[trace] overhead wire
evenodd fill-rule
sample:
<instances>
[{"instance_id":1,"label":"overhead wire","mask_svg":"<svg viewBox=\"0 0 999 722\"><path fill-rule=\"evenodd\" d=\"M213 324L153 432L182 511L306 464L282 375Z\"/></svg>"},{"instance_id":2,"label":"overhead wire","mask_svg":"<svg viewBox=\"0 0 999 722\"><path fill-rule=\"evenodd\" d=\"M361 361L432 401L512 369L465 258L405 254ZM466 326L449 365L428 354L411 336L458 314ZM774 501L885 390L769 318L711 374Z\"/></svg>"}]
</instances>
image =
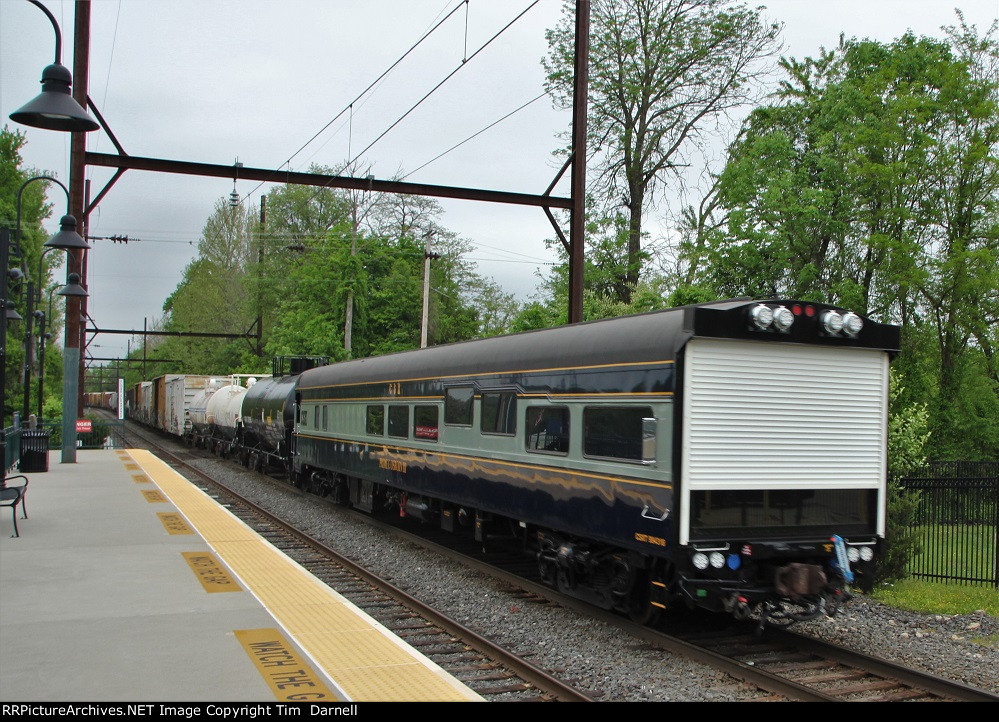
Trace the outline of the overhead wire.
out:
<instances>
[{"instance_id":1,"label":"overhead wire","mask_svg":"<svg viewBox=\"0 0 999 722\"><path fill-rule=\"evenodd\" d=\"M529 6L522 11L474 52L471 56L462 59L462 63L444 78L377 137L353 159L347 162L348 167L378 142L457 73L471 60L492 43L522 17L541 1L535 0Z\"/></svg>"},{"instance_id":2,"label":"overhead wire","mask_svg":"<svg viewBox=\"0 0 999 722\"><path fill-rule=\"evenodd\" d=\"M416 168L400 178L400 180L404 180L417 172L448 154L478 136L524 109L538 100L548 95L547 90L507 114L451 147Z\"/></svg>"},{"instance_id":3,"label":"overhead wire","mask_svg":"<svg viewBox=\"0 0 999 722\"><path fill-rule=\"evenodd\" d=\"M463 0L435 24L418 40L362 91L343 109L332 118L318 131L289 156L282 166L289 165L293 159L314 141L345 113L353 110L353 106L386 77L418 47L434 33L469 0ZM256 192L266 181L262 181L250 191L250 195Z\"/></svg>"},{"instance_id":4,"label":"overhead wire","mask_svg":"<svg viewBox=\"0 0 999 722\"><path fill-rule=\"evenodd\" d=\"M409 54L433 33L460 8L462 4L466 6L466 13L464 54L461 64L445 77L417 102L404 113L363 150L347 162L343 167L349 167L450 79L470 61L484 50L541 1L535 0L525 8L484 43L471 56L467 56L468 0L462 1L428 31L402 56L398 59L347 106L297 150L283 165L290 163L291 159L311 143L345 112L351 111L349 127L350 138L352 139L352 116L354 103L361 99ZM471 140L529 106L547 94L543 92L430 160L406 174L405 178L447 155ZM514 254L522 256L524 260L516 260L494 259L504 262L533 263L544 264L548 262L523 254ZM309 200L315 199L321 191L327 190L331 187L327 184L315 188ZM254 194L265 182L260 182L247 196ZM287 240L294 242L299 239L288 236ZM494 248L493 250L504 252L509 251ZM489 247L478 243L483 248ZM351 154L348 148L348 159Z\"/></svg>"}]
</instances>

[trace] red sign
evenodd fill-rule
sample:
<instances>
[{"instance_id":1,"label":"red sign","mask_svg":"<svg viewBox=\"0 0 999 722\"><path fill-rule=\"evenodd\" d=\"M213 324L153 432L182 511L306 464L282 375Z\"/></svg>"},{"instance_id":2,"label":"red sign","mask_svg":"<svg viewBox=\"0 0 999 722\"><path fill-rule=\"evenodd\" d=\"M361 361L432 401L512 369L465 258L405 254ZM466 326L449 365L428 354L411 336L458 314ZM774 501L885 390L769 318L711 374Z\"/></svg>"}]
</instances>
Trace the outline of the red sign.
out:
<instances>
[{"instance_id":1,"label":"red sign","mask_svg":"<svg viewBox=\"0 0 999 722\"><path fill-rule=\"evenodd\" d=\"M90 433L92 430L92 419L77 419L76 424L76 433Z\"/></svg>"}]
</instances>

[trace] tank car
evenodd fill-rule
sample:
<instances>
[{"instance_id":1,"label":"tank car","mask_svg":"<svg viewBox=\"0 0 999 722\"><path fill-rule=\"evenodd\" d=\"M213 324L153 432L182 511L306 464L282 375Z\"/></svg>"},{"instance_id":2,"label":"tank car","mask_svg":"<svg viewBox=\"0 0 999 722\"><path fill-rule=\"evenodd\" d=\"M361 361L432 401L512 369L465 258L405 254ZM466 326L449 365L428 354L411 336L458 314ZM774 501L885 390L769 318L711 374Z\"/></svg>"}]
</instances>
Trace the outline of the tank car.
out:
<instances>
[{"instance_id":1,"label":"tank car","mask_svg":"<svg viewBox=\"0 0 999 722\"><path fill-rule=\"evenodd\" d=\"M188 406L188 417L190 421L190 428L186 431L185 440L199 448L206 448L211 437L211 428L208 422L207 405L210 397L220 388L229 384L225 378L213 377L207 380L203 388L194 394Z\"/></svg>"},{"instance_id":2,"label":"tank car","mask_svg":"<svg viewBox=\"0 0 999 722\"><path fill-rule=\"evenodd\" d=\"M247 386L242 386L236 378L230 383L216 390L207 401L205 418L209 431L211 449L221 456L228 457L237 446L237 431L241 416L242 401L248 386L252 386L256 379L250 377L247 381Z\"/></svg>"},{"instance_id":3,"label":"tank car","mask_svg":"<svg viewBox=\"0 0 999 722\"><path fill-rule=\"evenodd\" d=\"M294 423L295 395L299 375L302 371L328 363L328 357L307 356L275 357L272 377L259 380L248 389L242 400L239 448L240 461L246 466L260 470L277 468L285 472L290 471L290 453Z\"/></svg>"},{"instance_id":4,"label":"tank car","mask_svg":"<svg viewBox=\"0 0 999 722\"><path fill-rule=\"evenodd\" d=\"M295 389L298 380L295 375L262 379L247 389L241 403L241 435L239 447L240 461L246 466L259 470L269 466L278 466L286 470L289 458L290 437L293 426Z\"/></svg>"},{"instance_id":5,"label":"tank car","mask_svg":"<svg viewBox=\"0 0 999 722\"><path fill-rule=\"evenodd\" d=\"M297 385L292 476L299 484L369 512L386 507L486 542L492 535L515 535L535 556L542 579L564 591L646 623L677 604L759 618L760 626L833 614L855 584L869 589L885 528L886 438L889 361L899 349L899 329L824 303L739 299L577 324L345 362L302 372Z\"/></svg>"}]
</instances>

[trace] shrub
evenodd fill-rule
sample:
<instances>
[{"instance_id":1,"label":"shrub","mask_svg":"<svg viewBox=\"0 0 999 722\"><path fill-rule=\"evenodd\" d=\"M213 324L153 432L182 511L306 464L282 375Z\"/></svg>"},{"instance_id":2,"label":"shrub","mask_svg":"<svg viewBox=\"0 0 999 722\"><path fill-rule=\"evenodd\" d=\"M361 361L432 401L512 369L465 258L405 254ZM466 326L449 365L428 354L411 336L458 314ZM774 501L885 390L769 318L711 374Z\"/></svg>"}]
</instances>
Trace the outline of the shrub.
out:
<instances>
[{"instance_id":1,"label":"shrub","mask_svg":"<svg viewBox=\"0 0 999 722\"><path fill-rule=\"evenodd\" d=\"M920 498L919 492L904 489L900 481L903 477L926 463L925 449L929 437L927 408L921 404L897 405L904 390L897 375L892 371L890 382L890 397L887 460L888 466L886 540L876 574L877 581L883 583L904 579L907 575L908 561L920 552L916 528L917 511Z\"/></svg>"}]
</instances>

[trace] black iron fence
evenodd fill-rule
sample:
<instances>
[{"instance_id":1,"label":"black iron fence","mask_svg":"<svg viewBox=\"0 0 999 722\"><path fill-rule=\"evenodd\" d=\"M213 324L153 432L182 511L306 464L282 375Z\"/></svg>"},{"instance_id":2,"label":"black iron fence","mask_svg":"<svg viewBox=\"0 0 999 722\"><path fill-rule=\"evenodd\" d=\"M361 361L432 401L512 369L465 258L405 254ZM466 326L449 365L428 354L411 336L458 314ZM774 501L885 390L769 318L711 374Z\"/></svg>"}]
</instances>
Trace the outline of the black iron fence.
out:
<instances>
[{"instance_id":1,"label":"black iron fence","mask_svg":"<svg viewBox=\"0 0 999 722\"><path fill-rule=\"evenodd\" d=\"M934 462L900 480L904 489L919 492L917 523L920 551L910 562L908 569L913 578L999 586L999 462Z\"/></svg>"}]
</instances>

